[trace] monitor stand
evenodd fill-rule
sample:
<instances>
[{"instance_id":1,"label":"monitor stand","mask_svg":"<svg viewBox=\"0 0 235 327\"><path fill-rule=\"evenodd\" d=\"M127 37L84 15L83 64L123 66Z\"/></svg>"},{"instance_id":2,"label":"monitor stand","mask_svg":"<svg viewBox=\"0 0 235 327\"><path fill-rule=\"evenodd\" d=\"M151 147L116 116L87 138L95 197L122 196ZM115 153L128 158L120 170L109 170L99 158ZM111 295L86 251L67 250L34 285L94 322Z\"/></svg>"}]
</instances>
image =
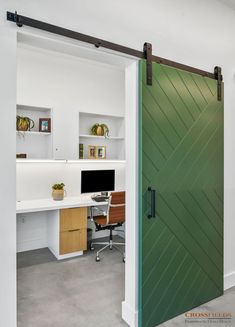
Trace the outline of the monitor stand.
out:
<instances>
[{"instance_id":1,"label":"monitor stand","mask_svg":"<svg viewBox=\"0 0 235 327\"><path fill-rule=\"evenodd\" d=\"M109 192L101 192L101 194L95 194L91 197L92 199L93 200L97 202L101 202L105 201L109 198L108 193Z\"/></svg>"},{"instance_id":2,"label":"monitor stand","mask_svg":"<svg viewBox=\"0 0 235 327\"><path fill-rule=\"evenodd\" d=\"M101 196L108 197L108 192L101 192Z\"/></svg>"}]
</instances>

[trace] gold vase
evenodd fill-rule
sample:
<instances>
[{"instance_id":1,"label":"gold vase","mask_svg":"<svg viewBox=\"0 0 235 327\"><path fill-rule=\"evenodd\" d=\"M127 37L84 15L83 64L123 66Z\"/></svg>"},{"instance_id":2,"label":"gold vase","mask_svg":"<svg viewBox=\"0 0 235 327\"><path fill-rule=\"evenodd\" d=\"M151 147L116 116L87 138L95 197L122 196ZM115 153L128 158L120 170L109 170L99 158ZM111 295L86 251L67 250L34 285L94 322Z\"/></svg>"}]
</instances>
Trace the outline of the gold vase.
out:
<instances>
[{"instance_id":1,"label":"gold vase","mask_svg":"<svg viewBox=\"0 0 235 327\"><path fill-rule=\"evenodd\" d=\"M99 136L104 136L104 129L100 126L98 126L96 131L96 135Z\"/></svg>"},{"instance_id":2,"label":"gold vase","mask_svg":"<svg viewBox=\"0 0 235 327\"><path fill-rule=\"evenodd\" d=\"M65 191L63 190L53 190L52 192L52 196L53 200L58 201L60 201L64 199L64 197Z\"/></svg>"}]
</instances>

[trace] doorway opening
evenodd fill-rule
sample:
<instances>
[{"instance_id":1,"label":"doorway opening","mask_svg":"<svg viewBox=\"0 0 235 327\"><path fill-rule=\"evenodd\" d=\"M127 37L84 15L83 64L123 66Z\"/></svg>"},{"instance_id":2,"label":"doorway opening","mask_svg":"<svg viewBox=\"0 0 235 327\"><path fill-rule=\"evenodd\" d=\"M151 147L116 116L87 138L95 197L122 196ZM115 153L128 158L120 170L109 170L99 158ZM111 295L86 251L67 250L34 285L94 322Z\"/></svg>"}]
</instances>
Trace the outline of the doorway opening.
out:
<instances>
[{"instance_id":1,"label":"doorway opening","mask_svg":"<svg viewBox=\"0 0 235 327\"><path fill-rule=\"evenodd\" d=\"M17 241L18 263L18 325L22 326L39 324L51 320L55 323L79 323L88 326L100 319L100 324L104 327L105 319L109 316L110 322L106 320L106 325L124 324L120 316L130 324L136 319L137 297L135 292L137 283L137 209L136 205L137 191L137 76L138 62L130 58L83 46L75 42L41 32L26 31L18 33L17 59L18 63L17 80L17 130L16 134L17 176ZM126 264L118 251L107 249L100 254L100 262L96 262L96 253L101 247L95 245L94 252L89 251L89 240L105 241L109 235L109 230L98 230L97 225L89 218L87 225L61 230L61 211L66 212L65 222L70 220L73 225L73 214L70 210L86 208L83 214L80 210L74 214L91 218L91 198L93 191L82 194L81 185L82 171L111 171L115 171L115 184L113 189L100 189L99 191L125 192L125 223L120 224L118 231L113 231L115 241L127 243L124 249ZM66 195L63 202L51 200L51 186L61 183L65 184ZM67 241L73 232L79 233L86 231L81 248L75 248L80 237ZM105 135L92 135L92 127L96 124L103 125ZM97 201L94 211L94 216L99 215L107 209L105 204L102 208ZM102 316L102 307L110 307L110 314ZM62 236L65 240L66 250L61 252ZM24 131L23 123L27 125Z\"/></svg>"}]
</instances>

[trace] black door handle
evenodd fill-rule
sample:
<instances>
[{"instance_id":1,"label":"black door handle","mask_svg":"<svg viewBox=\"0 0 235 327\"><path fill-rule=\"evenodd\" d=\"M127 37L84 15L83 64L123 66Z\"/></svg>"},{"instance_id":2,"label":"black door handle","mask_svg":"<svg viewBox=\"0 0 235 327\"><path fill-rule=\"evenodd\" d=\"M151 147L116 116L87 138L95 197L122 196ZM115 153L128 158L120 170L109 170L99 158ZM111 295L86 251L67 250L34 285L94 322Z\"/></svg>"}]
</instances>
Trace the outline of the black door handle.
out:
<instances>
[{"instance_id":1,"label":"black door handle","mask_svg":"<svg viewBox=\"0 0 235 327\"><path fill-rule=\"evenodd\" d=\"M148 215L149 220L151 218L155 218L156 216L156 212L155 214L156 208L156 200L155 202L156 194L156 190L152 189L149 185L148 190L150 193L150 213Z\"/></svg>"}]
</instances>

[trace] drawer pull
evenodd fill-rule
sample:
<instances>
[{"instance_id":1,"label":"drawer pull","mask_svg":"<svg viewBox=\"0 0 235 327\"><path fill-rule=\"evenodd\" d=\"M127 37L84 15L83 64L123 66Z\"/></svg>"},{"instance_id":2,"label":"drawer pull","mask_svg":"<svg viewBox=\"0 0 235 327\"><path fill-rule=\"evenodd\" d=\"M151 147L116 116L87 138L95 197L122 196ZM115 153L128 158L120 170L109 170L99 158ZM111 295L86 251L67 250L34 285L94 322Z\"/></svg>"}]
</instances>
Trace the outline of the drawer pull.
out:
<instances>
[{"instance_id":1,"label":"drawer pull","mask_svg":"<svg viewBox=\"0 0 235 327\"><path fill-rule=\"evenodd\" d=\"M79 229L75 229L71 230L68 230L68 232L73 232L81 230Z\"/></svg>"}]
</instances>

